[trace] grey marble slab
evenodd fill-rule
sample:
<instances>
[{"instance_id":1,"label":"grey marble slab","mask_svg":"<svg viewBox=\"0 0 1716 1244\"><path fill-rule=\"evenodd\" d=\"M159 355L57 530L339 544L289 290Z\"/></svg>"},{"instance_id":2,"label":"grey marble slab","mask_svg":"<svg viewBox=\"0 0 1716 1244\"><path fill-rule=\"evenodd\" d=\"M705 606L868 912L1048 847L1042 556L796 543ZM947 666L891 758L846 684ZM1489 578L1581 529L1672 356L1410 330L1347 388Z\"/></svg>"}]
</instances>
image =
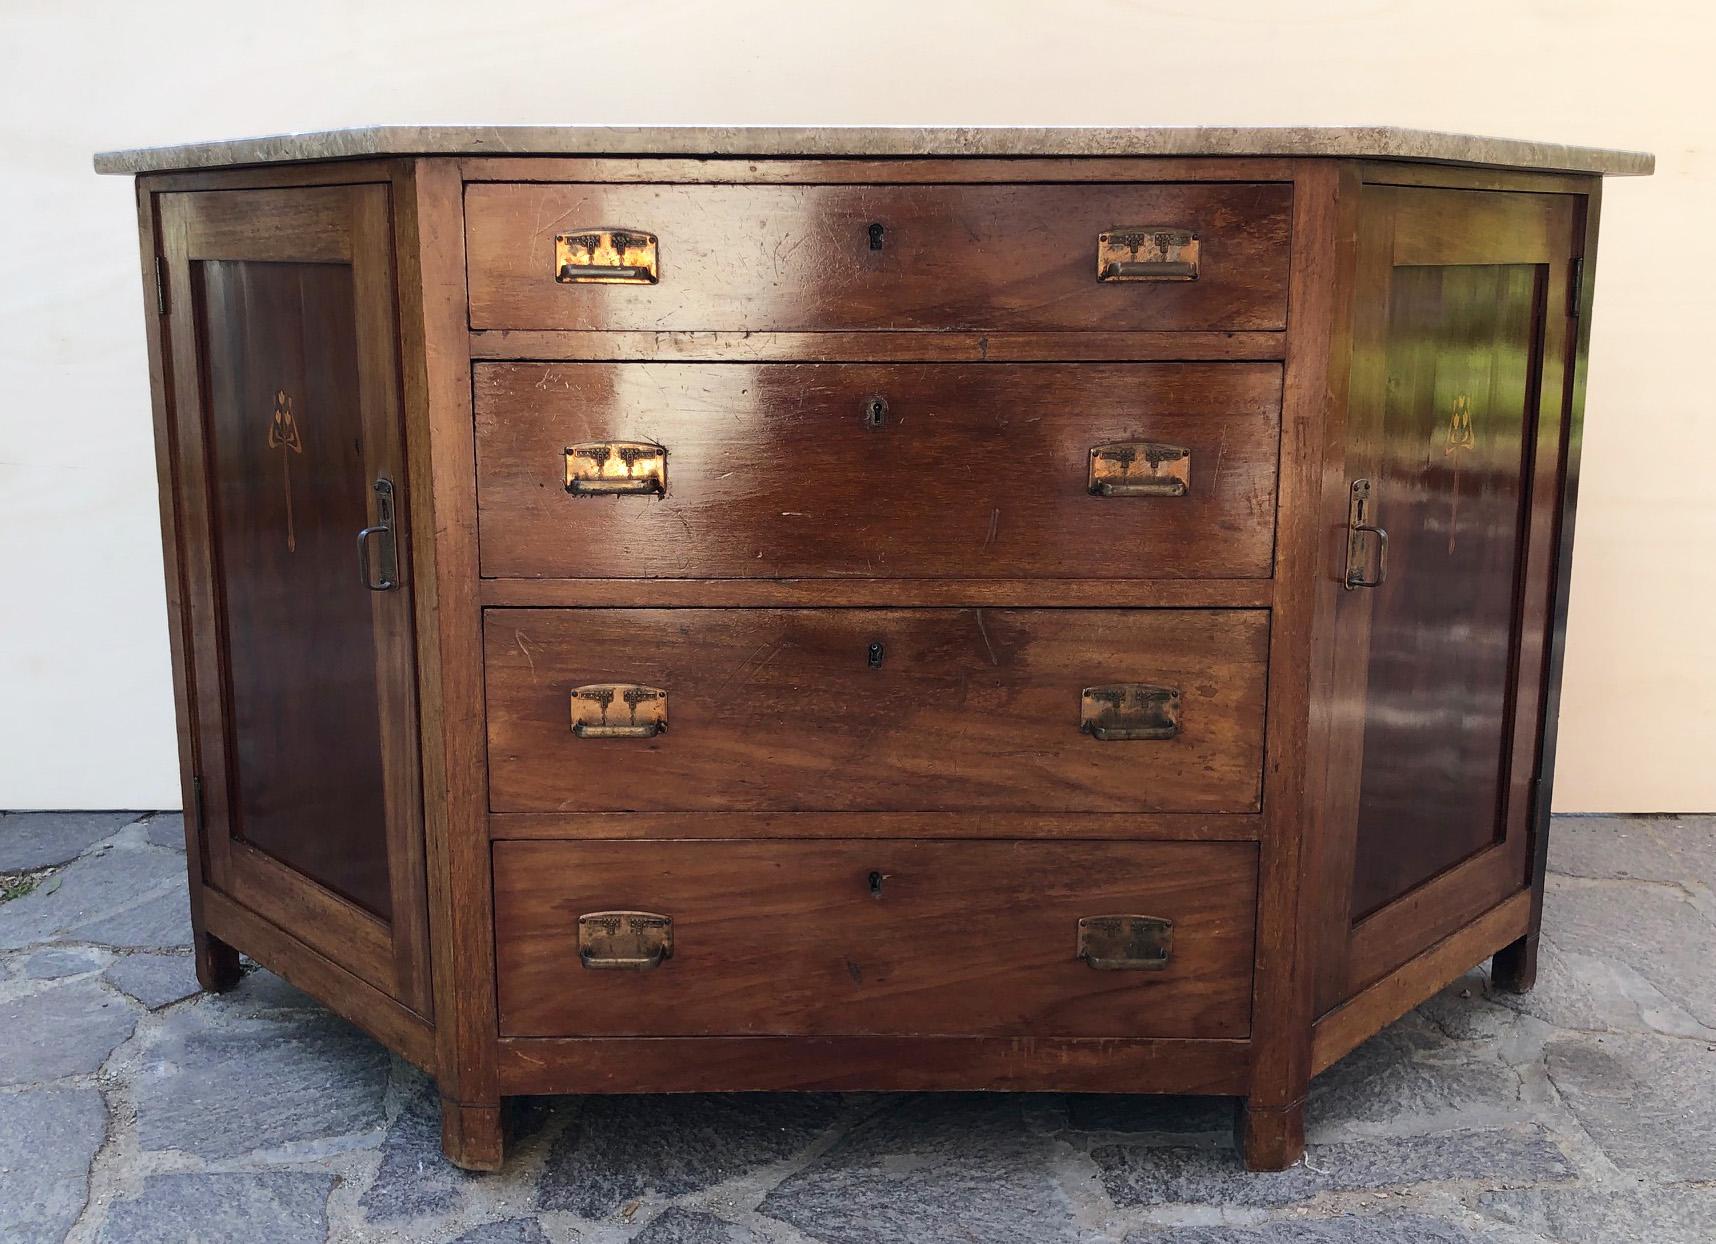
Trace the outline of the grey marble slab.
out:
<instances>
[{"instance_id":1,"label":"grey marble slab","mask_svg":"<svg viewBox=\"0 0 1716 1244\"><path fill-rule=\"evenodd\" d=\"M1626 176L1650 175L1655 158L1649 153L1389 127L1069 127L647 126L396 126L366 127L105 152L94 156L97 173L120 174L401 155L490 155L808 157L1312 156L1391 159Z\"/></svg>"}]
</instances>

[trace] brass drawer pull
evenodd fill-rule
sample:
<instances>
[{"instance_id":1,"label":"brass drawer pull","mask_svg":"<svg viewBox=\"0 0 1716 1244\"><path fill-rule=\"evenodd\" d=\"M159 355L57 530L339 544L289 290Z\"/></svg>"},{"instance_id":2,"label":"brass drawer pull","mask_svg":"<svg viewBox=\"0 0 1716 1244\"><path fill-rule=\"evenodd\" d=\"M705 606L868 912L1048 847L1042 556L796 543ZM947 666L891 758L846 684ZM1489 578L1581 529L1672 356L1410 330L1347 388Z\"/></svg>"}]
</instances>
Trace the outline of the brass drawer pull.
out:
<instances>
[{"instance_id":1,"label":"brass drawer pull","mask_svg":"<svg viewBox=\"0 0 1716 1244\"><path fill-rule=\"evenodd\" d=\"M616 228L591 228L555 235L555 280L561 283L658 284L659 278L657 237L648 231Z\"/></svg>"},{"instance_id":2,"label":"brass drawer pull","mask_svg":"<svg viewBox=\"0 0 1716 1244\"><path fill-rule=\"evenodd\" d=\"M1111 497L1180 497L1188 494L1190 478L1190 450L1186 447L1150 441L1111 442L1092 447L1089 454L1088 489L1092 496Z\"/></svg>"},{"instance_id":3,"label":"brass drawer pull","mask_svg":"<svg viewBox=\"0 0 1716 1244\"><path fill-rule=\"evenodd\" d=\"M583 443L567 447L564 452L565 485L567 492L575 496L614 495L664 495L666 490L666 447L647 442L614 441Z\"/></svg>"},{"instance_id":4,"label":"brass drawer pull","mask_svg":"<svg viewBox=\"0 0 1716 1244\"><path fill-rule=\"evenodd\" d=\"M1078 957L1095 970L1162 970L1169 964L1172 947L1173 922L1167 919L1138 915L1104 915L1079 918L1078 923Z\"/></svg>"},{"instance_id":5,"label":"brass drawer pull","mask_svg":"<svg viewBox=\"0 0 1716 1244\"><path fill-rule=\"evenodd\" d=\"M570 694L571 732L578 739L648 739L663 733L667 726L667 691L634 684L592 684L574 688Z\"/></svg>"},{"instance_id":6,"label":"brass drawer pull","mask_svg":"<svg viewBox=\"0 0 1716 1244\"><path fill-rule=\"evenodd\" d=\"M1199 272L1199 243L1196 234L1191 230L1154 226L1115 228L1099 236L1097 250L1097 279L1101 282L1162 281L1189 281L1197 279Z\"/></svg>"},{"instance_id":7,"label":"brass drawer pull","mask_svg":"<svg viewBox=\"0 0 1716 1244\"><path fill-rule=\"evenodd\" d=\"M1180 692L1178 688L1157 685L1132 683L1085 687L1081 695L1080 730L1100 741L1157 741L1175 738L1179 732Z\"/></svg>"},{"instance_id":8,"label":"brass drawer pull","mask_svg":"<svg viewBox=\"0 0 1716 1244\"><path fill-rule=\"evenodd\" d=\"M673 955L673 920L670 916L638 911L606 911L580 915L577 922L579 959L583 968L597 970L625 970L640 971L654 969Z\"/></svg>"}]
</instances>

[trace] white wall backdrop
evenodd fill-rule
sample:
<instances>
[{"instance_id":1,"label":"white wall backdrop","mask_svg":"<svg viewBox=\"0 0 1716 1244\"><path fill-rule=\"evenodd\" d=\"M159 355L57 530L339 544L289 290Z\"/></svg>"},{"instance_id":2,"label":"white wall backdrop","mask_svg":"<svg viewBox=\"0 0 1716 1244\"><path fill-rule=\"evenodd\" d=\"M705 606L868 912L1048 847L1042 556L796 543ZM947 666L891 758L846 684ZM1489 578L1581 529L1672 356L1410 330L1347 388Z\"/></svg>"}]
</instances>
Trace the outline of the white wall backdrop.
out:
<instances>
[{"instance_id":1,"label":"white wall backdrop","mask_svg":"<svg viewBox=\"0 0 1716 1244\"><path fill-rule=\"evenodd\" d=\"M1605 204L1557 796L1561 810L1716 810L1716 416L1710 409L1716 183L1709 143L1716 117L1716 19L1705 0L1311 0L1031 3L1024 0L642 0L628 4L556 0L307 0L268 6L220 0L0 0L0 809L179 806L131 183L90 173L89 153L103 148L380 122L1139 124L1397 124L1656 150L1656 179L1611 182Z\"/></svg>"}]
</instances>

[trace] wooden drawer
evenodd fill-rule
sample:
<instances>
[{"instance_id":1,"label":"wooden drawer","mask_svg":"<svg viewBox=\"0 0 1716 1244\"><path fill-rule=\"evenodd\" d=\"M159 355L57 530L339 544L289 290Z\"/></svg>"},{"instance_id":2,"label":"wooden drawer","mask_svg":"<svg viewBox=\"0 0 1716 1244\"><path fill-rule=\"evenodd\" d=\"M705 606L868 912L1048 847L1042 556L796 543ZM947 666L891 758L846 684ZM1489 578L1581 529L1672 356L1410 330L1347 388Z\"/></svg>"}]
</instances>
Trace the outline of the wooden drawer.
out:
<instances>
[{"instance_id":1,"label":"wooden drawer","mask_svg":"<svg viewBox=\"0 0 1716 1244\"><path fill-rule=\"evenodd\" d=\"M478 365L475 390L482 570L490 577L733 578L1265 577L1272 561L1281 375L1275 364L520 364ZM568 446L645 441L665 449L663 494L576 496L566 488ZM1142 442L1188 451L1168 468L1186 475L1183 495L1092 495L1091 453L1099 446ZM1140 455L1133 472L1143 479L1150 469Z\"/></svg>"},{"instance_id":2,"label":"wooden drawer","mask_svg":"<svg viewBox=\"0 0 1716 1244\"><path fill-rule=\"evenodd\" d=\"M591 609L489 609L484 620L491 801L494 811L863 811L1244 812L1258 808L1268 615L1256 610L955 609ZM1179 692L1179 724L1172 737L1101 739L1080 729L1083 688L1142 683ZM653 737L579 737L570 725L573 689L605 684L633 684L666 692L666 730ZM628 722L625 701L613 700L608 722Z\"/></svg>"},{"instance_id":3,"label":"wooden drawer","mask_svg":"<svg viewBox=\"0 0 1716 1244\"><path fill-rule=\"evenodd\" d=\"M493 855L500 1025L506 1036L941 1035L1242 1038L1249 1030L1256 874L1256 847L1247 843L857 842L497 842ZM611 970L582 966L579 917L616 910L670 917L672 954L646 970ZM1118 914L1170 921L1165 959L1135 958L1100 969L1080 958L1079 920ZM617 953L609 941L593 943L598 965Z\"/></svg>"},{"instance_id":4,"label":"wooden drawer","mask_svg":"<svg viewBox=\"0 0 1716 1244\"><path fill-rule=\"evenodd\" d=\"M1284 184L1156 184L843 186L606 184L473 184L465 191L470 324L478 329L697 331L944 330L1275 330L1285 327L1290 187ZM568 284L557 281L557 238L623 228L656 236L657 284ZM1196 280L1099 281L1098 238L1138 230L1192 230L1200 247ZM871 225L883 226L878 248L872 246Z\"/></svg>"}]
</instances>

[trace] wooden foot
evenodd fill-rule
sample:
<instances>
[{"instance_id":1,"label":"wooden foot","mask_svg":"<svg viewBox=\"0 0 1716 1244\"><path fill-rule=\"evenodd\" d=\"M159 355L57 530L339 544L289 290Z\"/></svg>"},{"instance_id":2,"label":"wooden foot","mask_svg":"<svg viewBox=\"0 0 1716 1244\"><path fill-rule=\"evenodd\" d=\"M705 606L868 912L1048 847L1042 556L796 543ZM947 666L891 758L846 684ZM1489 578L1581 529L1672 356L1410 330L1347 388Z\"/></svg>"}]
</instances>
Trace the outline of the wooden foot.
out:
<instances>
[{"instance_id":1,"label":"wooden foot","mask_svg":"<svg viewBox=\"0 0 1716 1244\"><path fill-rule=\"evenodd\" d=\"M193 935L196 976L205 991L217 993L225 992L235 987L241 976L238 952L234 948L209 934L198 932Z\"/></svg>"},{"instance_id":2,"label":"wooden foot","mask_svg":"<svg viewBox=\"0 0 1716 1244\"><path fill-rule=\"evenodd\" d=\"M1498 989L1517 994L1526 994L1534 987L1537 973L1539 939L1536 934L1528 934L1498 951L1492 958L1492 982Z\"/></svg>"},{"instance_id":3,"label":"wooden foot","mask_svg":"<svg viewBox=\"0 0 1716 1244\"><path fill-rule=\"evenodd\" d=\"M503 1159L503 1135L499 1102L488 1104L464 1104L451 1101L443 1097L441 1101L442 1113L442 1145L444 1154L451 1163L466 1170L492 1172L500 1169Z\"/></svg>"},{"instance_id":4,"label":"wooden foot","mask_svg":"<svg viewBox=\"0 0 1716 1244\"><path fill-rule=\"evenodd\" d=\"M1259 1172L1284 1170L1298 1162L1305 1152L1304 1101L1285 1107L1255 1107L1248 1100L1241 1103L1236 1131L1236 1147L1248 1171Z\"/></svg>"}]
</instances>

